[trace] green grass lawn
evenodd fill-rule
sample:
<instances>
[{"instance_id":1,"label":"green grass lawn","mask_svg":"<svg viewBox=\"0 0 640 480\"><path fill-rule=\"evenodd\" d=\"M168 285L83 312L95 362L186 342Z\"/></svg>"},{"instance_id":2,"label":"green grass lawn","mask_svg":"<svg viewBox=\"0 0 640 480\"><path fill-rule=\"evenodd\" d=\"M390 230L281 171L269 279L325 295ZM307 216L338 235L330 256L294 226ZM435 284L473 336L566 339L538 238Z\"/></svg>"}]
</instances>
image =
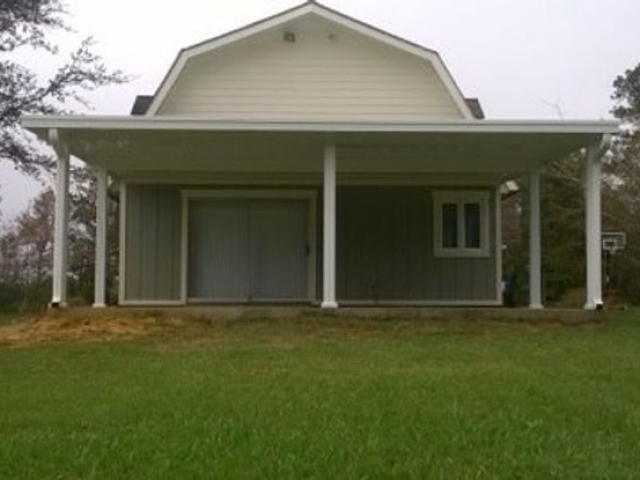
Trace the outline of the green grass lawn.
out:
<instances>
[{"instance_id":1,"label":"green grass lawn","mask_svg":"<svg viewBox=\"0 0 640 480\"><path fill-rule=\"evenodd\" d=\"M51 344L0 348L0 478L433 478L637 478L640 474L640 313L630 312L607 324L583 326L515 324L448 324L419 321L363 321L334 319L251 321L174 328L130 341Z\"/></svg>"}]
</instances>

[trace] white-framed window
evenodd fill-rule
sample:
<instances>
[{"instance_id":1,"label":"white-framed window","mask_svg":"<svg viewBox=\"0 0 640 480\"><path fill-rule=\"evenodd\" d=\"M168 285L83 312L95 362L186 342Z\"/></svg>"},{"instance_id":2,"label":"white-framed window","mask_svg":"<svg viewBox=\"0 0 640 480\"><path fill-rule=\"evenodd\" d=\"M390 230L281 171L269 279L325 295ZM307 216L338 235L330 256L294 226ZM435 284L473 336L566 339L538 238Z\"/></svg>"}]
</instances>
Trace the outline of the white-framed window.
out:
<instances>
[{"instance_id":1,"label":"white-framed window","mask_svg":"<svg viewBox=\"0 0 640 480\"><path fill-rule=\"evenodd\" d=\"M433 191L434 221L434 256L439 257L485 257L489 255L489 205L490 193L486 191L471 191L462 190L458 191Z\"/></svg>"}]
</instances>

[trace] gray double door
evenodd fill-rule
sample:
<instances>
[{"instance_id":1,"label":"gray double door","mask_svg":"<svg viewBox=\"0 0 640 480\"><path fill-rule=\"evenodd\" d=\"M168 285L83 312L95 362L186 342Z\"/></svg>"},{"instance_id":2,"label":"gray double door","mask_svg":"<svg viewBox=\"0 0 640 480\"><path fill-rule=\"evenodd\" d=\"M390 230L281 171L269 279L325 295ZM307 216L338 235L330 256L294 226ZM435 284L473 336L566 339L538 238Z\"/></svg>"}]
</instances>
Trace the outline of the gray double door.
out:
<instances>
[{"instance_id":1,"label":"gray double door","mask_svg":"<svg viewBox=\"0 0 640 480\"><path fill-rule=\"evenodd\" d=\"M308 299L308 202L303 200L239 199L200 199L190 201L188 215L188 277L187 294L191 301L241 302L262 301L299 301Z\"/></svg>"}]
</instances>

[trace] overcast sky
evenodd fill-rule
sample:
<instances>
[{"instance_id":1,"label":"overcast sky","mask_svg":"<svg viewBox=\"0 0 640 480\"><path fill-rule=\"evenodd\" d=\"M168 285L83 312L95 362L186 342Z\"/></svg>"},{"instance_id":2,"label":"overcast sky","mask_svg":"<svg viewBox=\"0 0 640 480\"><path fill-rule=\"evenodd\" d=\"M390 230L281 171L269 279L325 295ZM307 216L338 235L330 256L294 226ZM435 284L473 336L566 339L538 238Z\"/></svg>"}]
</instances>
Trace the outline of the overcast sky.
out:
<instances>
[{"instance_id":1,"label":"overcast sky","mask_svg":"<svg viewBox=\"0 0 640 480\"><path fill-rule=\"evenodd\" d=\"M616 76L640 63L640 0L399 0L387 1L355 0L325 0L325 5L414 42L439 51L465 95L479 97L489 118L526 119L601 119L610 117L612 82ZM223 33L301 3L287 0L182 0L178 3L153 0L66 0L70 14L69 23L77 32L56 36L63 50L76 46L82 36L92 35L98 43L96 49L111 67L121 69L135 78L129 84L104 89L90 96L97 114L127 114L136 94L154 92L180 48ZM2 221L26 206L37 187L0 162ZM46 59L24 50L20 58L45 74L55 68L57 59Z\"/></svg>"}]
</instances>

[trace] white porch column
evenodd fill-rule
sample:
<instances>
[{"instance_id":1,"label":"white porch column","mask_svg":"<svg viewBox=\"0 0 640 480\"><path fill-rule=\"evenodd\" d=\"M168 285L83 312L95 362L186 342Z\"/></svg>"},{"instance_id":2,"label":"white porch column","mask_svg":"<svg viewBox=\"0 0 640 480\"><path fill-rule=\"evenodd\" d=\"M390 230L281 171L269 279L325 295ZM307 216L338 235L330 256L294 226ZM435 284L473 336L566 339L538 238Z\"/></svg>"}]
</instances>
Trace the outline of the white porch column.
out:
<instances>
[{"instance_id":1,"label":"white porch column","mask_svg":"<svg viewBox=\"0 0 640 480\"><path fill-rule=\"evenodd\" d=\"M108 177L105 168L97 168L95 172L97 181L96 192L96 227L95 252L94 300L93 307L98 308L105 307L106 274L107 228L107 193Z\"/></svg>"},{"instance_id":2,"label":"white porch column","mask_svg":"<svg viewBox=\"0 0 640 480\"><path fill-rule=\"evenodd\" d=\"M67 271L68 241L68 219L69 215L68 208L69 201L68 197L69 183L69 155L66 149L60 143L57 130L52 128L49 132L49 140L56 152L57 162L57 174L55 186L54 235L53 242L53 262L51 307L65 307L67 298Z\"/></svg>"},{"instance_id":3,"label":"white porch column","mask_svg":"<svg viewBox=\"0 0 640 480\"><path fill-rule=\"evenodd\" d=\"M537 168L529 173L529 285L530 298L529 309L543 309L542 298L541 265L540 201L540 169Z\"/></svg>"},{"instance_id":4,"label":"white porch column","mask_svg":"<svg viewBox=\"0 0 640 480\"><path fill-rule=\"evenodd\" d=\"M602 146L594 146L588 149L585 177L586 245L586 260L587 294L585 309L592 310L603 308L602 292L601 251L601 162Z\"/></svg>"},{"instance_id":5,"label":"white porch column","mask_svg":"<svg viewBox=\"0 0 640 480\"><path fill-rule=\"evenodd\" d=\"M325 309L338 308L335 296L335 288L336 224L336 148L333 139L328 138L325 142L324 149L324 172L323 195L323 298L321 307Z\"/></svg>"}]
</instances>

